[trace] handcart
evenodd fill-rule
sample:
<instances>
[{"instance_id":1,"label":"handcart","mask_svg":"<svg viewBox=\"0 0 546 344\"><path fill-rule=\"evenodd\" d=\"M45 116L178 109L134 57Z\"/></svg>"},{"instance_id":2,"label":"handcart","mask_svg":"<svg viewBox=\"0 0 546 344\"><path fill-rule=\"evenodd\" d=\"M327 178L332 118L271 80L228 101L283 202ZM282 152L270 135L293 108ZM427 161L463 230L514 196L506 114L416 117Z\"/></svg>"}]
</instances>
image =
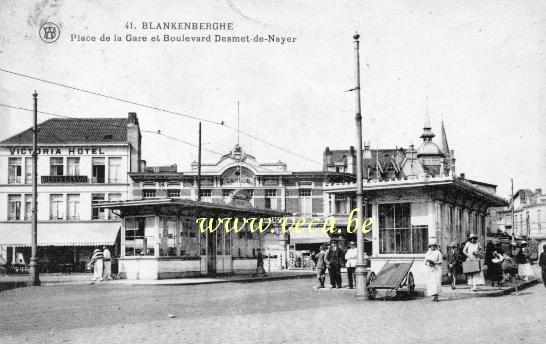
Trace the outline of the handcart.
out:
<instances>
[{"instance_id":1,"label":"handcart","mask_svg":"<svg viewBox=\"0 0 546 344\"><path fill-rule=\"evenodd\" d=\"M373 300L379 297L388 298L401 298L412 299L414 295L415 285L413 274L410 270L414 262L414 259L409 263L392 262L387 261L380 270L377 275L373 272L369 273L367 287L369 299Z\"/></svg>"}]
</instances>

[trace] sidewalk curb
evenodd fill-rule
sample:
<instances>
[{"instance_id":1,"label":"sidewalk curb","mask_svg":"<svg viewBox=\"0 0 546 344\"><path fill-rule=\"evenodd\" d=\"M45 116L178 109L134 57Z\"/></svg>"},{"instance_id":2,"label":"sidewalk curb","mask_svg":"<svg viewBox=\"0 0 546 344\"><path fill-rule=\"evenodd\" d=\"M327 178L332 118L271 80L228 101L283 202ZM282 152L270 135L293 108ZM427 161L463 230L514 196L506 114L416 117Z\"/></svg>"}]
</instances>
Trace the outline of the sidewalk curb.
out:
<instances>
[{"instance_id":1,"label":"sidewalk curb","mask_svg":"<svg viewBox=\"0 0 546 344\"><path fill-rule=\"evenodd\" d=\"M210 284L231 283L253 283L271 281L285 280L290 279L299 279L315 277L315 274L308 274L310 275L300 274L302 275L283 276L252 278L224 279L209 281L202 281L188 282L186 281L178 283L163 283L159 282L151 284L141 283L130 283L132 282L116 283L115 281L109 282L104 283L113 285L120 284L131 286L175 286L198 285Z\"/></svg>"},{"instance_id":2,"label":"sidewalk curb","mask_svg":"<svg viewBox=\"0 0 546 344\"><path fill-rule=\"evenodd\" d=\"M483 292L470 292L470 290L467 292L444 292L440 294L440 297L446 297L450 299L460 299L482 297L497 297L511 294L511 293L515 292L515 286L507 288L493 291ZM517 286L519 291L526 289L539 283L539 279L535 279L523 283ZM426 297L426 289L415 289L416 297Z\"/></svg>"}]
</instances>

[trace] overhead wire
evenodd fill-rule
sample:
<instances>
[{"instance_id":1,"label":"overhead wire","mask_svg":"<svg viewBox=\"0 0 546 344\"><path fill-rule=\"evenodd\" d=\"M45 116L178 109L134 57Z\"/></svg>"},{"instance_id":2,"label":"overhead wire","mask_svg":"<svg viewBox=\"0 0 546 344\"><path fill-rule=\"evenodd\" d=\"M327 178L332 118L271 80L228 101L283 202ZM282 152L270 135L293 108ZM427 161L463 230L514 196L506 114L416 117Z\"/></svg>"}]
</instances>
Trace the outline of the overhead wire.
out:
<instances>
[{"instance_id":1,"label":"overhead wire","mask_svg":"<svg viewBox=\"0 0 546 344\"><path fill-rule=\"evenodd\" d=\"M42 82L61 87L110 99L154 110L184 117L227 128L236 131L236 129L226 125L224 121L219 122L199 117L195 115L191 115L165 109L125 99L120 98L97 92L91 91L57 82L51 81L33 76L0 68L0 71L10 74ZM241 131L237 131L241 134L253 139L281 150L287 153L322 166L322 163L295 152L272 143L248 133Z\"/></svg>"}]
</instances>

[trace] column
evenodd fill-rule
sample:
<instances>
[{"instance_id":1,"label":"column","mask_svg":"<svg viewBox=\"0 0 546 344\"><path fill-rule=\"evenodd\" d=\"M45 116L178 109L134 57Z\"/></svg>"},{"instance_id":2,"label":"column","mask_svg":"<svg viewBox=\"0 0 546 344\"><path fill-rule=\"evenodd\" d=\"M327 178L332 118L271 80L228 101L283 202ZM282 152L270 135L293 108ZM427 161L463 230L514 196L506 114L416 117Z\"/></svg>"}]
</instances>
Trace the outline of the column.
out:
<instances>
[{"instance_id":1,"label":"column","mask_svg":"<svg viewBox=\"0 0 546 344\"><path fill-rule=\"evenodd\" d=\"M373 202L371 205L372 210L371 215L373 221L372 224L372 257L376 257L378 256L380 252L379 231L378 203Z\"/></svg>"},{"instance_id":2,"label":"column","mask_svg":"<svg viewBox=\"0 0 546 344\"><path fill-rule=\"evenodd\" d=\"M159 257L160 243L160 219L159 215L155 215L154 218L154 223L155 231L154 229L155 234L154 243L154 255L157 259Z\"/></svg>"}]
</instances>

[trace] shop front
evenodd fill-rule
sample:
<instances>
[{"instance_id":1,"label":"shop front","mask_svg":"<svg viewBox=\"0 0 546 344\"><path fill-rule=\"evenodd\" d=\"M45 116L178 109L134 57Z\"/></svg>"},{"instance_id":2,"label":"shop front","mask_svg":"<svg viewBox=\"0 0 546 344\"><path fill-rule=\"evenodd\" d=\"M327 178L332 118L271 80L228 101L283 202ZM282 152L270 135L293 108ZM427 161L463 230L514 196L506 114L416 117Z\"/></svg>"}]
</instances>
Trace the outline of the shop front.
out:
<instances>
[{"instance_id":1,"label":"shop front","mask_svg":"<svg viewBox=\"0 0 546 344\"><path fill-rule=\"evenodd\" d=\"M247 226L239 232L227 231L225 220L217 220L231 218L228 228L232 228L233 221L237 218L240 226L243 218L273 218L285 215L284 213L270 210L243 207L219 203L212 203L178 199L156 199L110 202L95 205L98 208L107 208L119 214L122 222L121 233L121 255L119 259L119 271L128 279L161 279L213 274L220 274L255 270L257 261L258 249L262 249L264 241L279 243L279 229L273 226L265 233L250 232ZM211 225L213 230L202 231L198 222L198 218L206 218L205 225Z\"/></svg>"}]
</instances>

